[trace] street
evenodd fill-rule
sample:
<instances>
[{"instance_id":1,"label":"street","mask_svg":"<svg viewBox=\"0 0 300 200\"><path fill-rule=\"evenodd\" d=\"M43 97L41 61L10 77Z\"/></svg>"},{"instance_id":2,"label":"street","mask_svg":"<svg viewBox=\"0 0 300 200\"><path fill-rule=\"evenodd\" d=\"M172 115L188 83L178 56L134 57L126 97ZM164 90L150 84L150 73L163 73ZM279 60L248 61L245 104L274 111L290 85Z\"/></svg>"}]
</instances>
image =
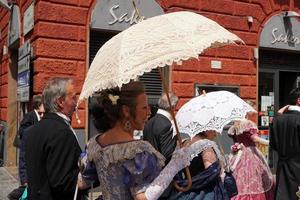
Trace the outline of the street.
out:
<instances>
[{"instance_id":1,"label":"street","mask_svg":"<svg viewBox=\"0 0 300 200\"><path fill-rule=\"evenodd\" d=\"M0 194L0 200L8 200L7 196L11 191L19 186L19 182L18 181L14 176L16 169L17 168L11 168L7 169L4 167L0 167L0 189L1 187Z\"/></svg>"}]
</instances>

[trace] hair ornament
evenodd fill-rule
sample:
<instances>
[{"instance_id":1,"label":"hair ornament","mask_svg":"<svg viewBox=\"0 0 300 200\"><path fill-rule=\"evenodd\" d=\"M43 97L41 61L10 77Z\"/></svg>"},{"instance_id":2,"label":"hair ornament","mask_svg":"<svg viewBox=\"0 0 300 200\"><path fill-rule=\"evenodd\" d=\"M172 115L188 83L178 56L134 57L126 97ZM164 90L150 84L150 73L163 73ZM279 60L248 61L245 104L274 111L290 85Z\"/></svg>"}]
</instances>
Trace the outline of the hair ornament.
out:
<instances>
[{"instance_id":1,"label":"hair ornament","mask_svg":"<svg viewBox=\"0 0 300 200\"><path fill-rule=\"evenodd\" d=\"M108 98L109 98L113 105L117 105L117 101L120 97L117 95L108 94Z\"/></svg>"}]
</instances>

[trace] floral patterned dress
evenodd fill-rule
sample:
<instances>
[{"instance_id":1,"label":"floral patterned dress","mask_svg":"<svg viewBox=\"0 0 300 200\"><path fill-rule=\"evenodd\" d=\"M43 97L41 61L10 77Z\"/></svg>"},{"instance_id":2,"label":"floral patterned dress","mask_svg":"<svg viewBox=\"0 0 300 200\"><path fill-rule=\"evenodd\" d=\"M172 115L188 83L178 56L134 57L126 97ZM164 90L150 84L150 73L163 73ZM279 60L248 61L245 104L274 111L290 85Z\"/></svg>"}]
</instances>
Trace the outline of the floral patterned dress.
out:
<instances>
[{"instance_id":1,"label":"floral patterned dress","mask_svg":"<svg viewBox=\"0 0 300 200\"><path fill-rule=\"evenodd\" d=\"M252 140L251 137L258 134L257 133L258 130L256 125L252 121L248 120L242 120L238 126L234 125L229 129L228 133L233 139L235 143L235 149L236 153L231 156L230 162L233 167L234 165L233 173L234 177L235 177L238 189L238 195L230 199L233 200L273 200L274 191L273 189L274 183L272 174L265 159L263 155Z\"/></svg>"},{"instance_id":2,"label":"floral patterned dress","mask_svg":"<svg viewBox=\"0 0 300 200\"><path fill-rule=\"evenodd\" d=\"M94 139L93 137L88 145L88 160L94 163L97 172L103 199L108 200L132 200L134 195L145 191L149 185L158 175L164 165L164 157L151 146L151 144L145 141L133 141L127 142L104 146L101 146L97 141L97 135Z\"/></svg>"}]
</instances>

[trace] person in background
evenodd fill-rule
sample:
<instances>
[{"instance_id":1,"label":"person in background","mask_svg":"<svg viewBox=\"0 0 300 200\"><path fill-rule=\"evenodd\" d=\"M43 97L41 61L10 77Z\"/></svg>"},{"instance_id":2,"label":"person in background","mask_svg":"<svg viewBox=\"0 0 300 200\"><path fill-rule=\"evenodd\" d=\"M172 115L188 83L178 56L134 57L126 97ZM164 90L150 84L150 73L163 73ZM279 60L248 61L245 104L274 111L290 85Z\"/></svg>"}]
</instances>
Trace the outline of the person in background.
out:
<instances>
[{"instance_id":1,"label":"person in background","mask_svg":"<svg viewBox=\"0 0 300 200\"><path fill-rule=\"evenodd\" d=\"M25 150L24 145L26 137L26 131L31 127L37 123L43 117L45 110L44 112L44 107L42 103L42 99L41 95L34 95L32 101L32 106L33 110L27 113L26 113L24 117L20 123L20 127L16 137L19 137L19 140L20 144L16 145L20 148L19 159L19 172L20 182L21 184L19 188L15 189L10 193L9 193L8 197L10 200L19 199L22 195L27 184L26 164L25 163Z\"/></svg>"},{"instance_id":2,"label":"person in background","mask_svg":"<svg viewBox=\"0 0 300 200\"><path fill-rule=\"evenodd\" d=\"M228 135L233 139L234 143L231 148L232 152L230 156L229 156L234 178L235 178L238 190L238 195L231 198L233 200L241 200L245 199L252 200L273 200L274 196L274 181L273 176L266 160L264 156L261 152L256 146L256 142L257 143L265 145L269 145L269 141L259 137L257 125L254 122L256 119L257 112L249 112L246 117L247 119L240 120L235 122L233 126L230 127L228 131ZM248 103L254 107L254 104Z\"/></svg>"},{"instance_id":3,"label":"person in background","mask_svg":"<svg viewBox=\"0 0 300 200\"><path fill-rule=\"evenodd\" d=\"M169 94L171 105L169 104L166 93L163 93L159 99L158 104L158 108L157 112L145 125L143 132L143 139L148 142L158 151L166 158L166 165L170 160L173 152L174 152L176 145L176 139L173 135L173 120L171 114L173 108L174 110L178 102L178 97L174 93L170 92ZM174 191L171 184L166 191L162 195L159 200L168 199Z\"/></svg>"},{"instance_id":4,"label":"person in background","mask_svg":"<svg viewBox=\"0 0 300 200\"><path fill-rule=\"evenodd\" d=\"M102 116L96 116L94 120L98 122L98 130L105 131L91 139L88 144L86 161L93 163L97 171L100 187L104 200L147 200L153 200L158 199L173 179L174 176L184 167L188 166L191 160L191 156L199 149L197 146L191 146L174 151L172 158L166 167L164 164L165 159L149 142L141 140L135 140L133 134L134 130L143 130L146 121L147 121L149 109L143 84L140 82L132 82L123 85L121 89L117 88L101 91L98 102L104 111ZM80 172L78 183L80 190L90 186L85 182L86 178Z\"/></svg>"},{"instance_id":5,"label":"person in background","mask_svg":"<svg viewBox=\"0 0 300 200\"><path fill-rule=\"evenodd\" d=\"M73 80L68 78L54 78L48 82L43 91L42 97L45 110L45 114L41 121L28 130L25 146L26 153L25 155L26 167L28 179L28 199L39 200L73 200L76 187L78 174L79 172L78 161L81 151L76 135L70 124L70 119L75 110L77 102L76 93L73 83Z\"/></svg>"},{"instance_id":6,"label":"person in background","mask_svg":"<svg viewBox=\"0 0 300 200\"><path fill-rule=\"evenodd\" d=\"M286 199L293 200L298 200L300 197L300 134L300 88L294 88L289 94L289 100L290 106L286 106L279 110L279 115L274 118L273 123L270 128L270 147L278 153L278 159L276 175L276 184L275 199L278 200Z\"/></svg>"},{"instance_id":7,"label":"person in background","mask_svg":"<svg viewBox=\"0 0 300 200\"><path fill-rule=\"evenodd\" d=\"M158 106L159 108L157 112L145 125L143 132L143 139L148 142L158 151L166 158L166 165L171 158L176 146L176 139L173 135L173 128L172 124L173 120L170 112L175 108L178 102L178 97L173 93L169 93L171 104L170 106L169 104L166 93L163 93L158 102Z\"/></svg>"},{"instance_id":8,"label":"person in background","mask_svg":"<svg viewBox=\"0 0 300 200\"><path fill-rule=\"evenodd\" d=\"M192 180L192 186L190 190L183 192L173 193L172 197L168 198L171 200L209 200L213 199L222 200L229 200L229 198L223 183L221 176L225 162L224 158L215 142L213 141L216 137L218 133L215 131L210 130L199 133L191 139L185 140L184 145L198 145L198 154L193 159L189 168L191 174ZM183 171L176 176L177 182L180 186L187 185L187 181L182 179L184 179ZM183 138L185 137L183 134Z\"/></svg>"}]
</instances>

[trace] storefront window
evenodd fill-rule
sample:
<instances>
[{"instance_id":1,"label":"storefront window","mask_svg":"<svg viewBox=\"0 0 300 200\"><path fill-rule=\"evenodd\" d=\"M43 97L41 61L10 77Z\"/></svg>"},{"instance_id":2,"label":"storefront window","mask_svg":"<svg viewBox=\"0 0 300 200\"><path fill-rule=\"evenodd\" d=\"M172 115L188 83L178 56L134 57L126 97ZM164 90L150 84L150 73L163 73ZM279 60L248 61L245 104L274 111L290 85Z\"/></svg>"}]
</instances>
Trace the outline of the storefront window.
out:
<instances>
[{"instance_id":1,"label":"storefront window","mask_svg":"<svg viewBox=\"0 0 300 200\"><path fill-rule=\"evenodd\" d=\"M268 129L270 123L271 123L274 116L274 73L265 72L261 72L259 76L259 99L258 112L259 116L258 120L258 124L260 128L264 128Z\"/></svg>"}]
</instances>

